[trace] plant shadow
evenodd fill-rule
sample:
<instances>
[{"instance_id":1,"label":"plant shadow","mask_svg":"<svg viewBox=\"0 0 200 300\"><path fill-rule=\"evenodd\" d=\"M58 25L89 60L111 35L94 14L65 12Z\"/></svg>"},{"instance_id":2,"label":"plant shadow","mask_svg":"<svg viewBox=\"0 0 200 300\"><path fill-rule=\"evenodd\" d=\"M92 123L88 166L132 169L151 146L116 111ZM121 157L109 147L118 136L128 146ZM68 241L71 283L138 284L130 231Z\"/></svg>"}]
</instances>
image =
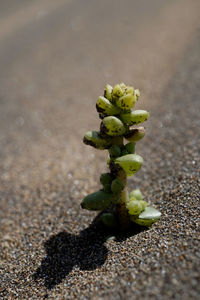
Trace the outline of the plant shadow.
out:
<instances>
[{"instance_id":1,"label":"plant shadow","mask_svg":"<svg viewBox=\"0 0 200 300\"><path fill-rule=\"evenodd\" d=\"M43 279L45 287L50 290L60 283L72 271L75 266L82 270L93 270L103 265L107 258L108 250L104 244L110 236L115 236L115 241L120 242L131 236L138 234L140 232L145 230L145 228L137 225L133 227L127 232L120 232L120 233L113 229L109 229L102 224L99 220L100 213L87 228L81 231L79 235L74 235L64 231L52 236L51 238L44 243L45 250L47 255L43 259L40 265L33 276L34 280Z\"/></svg>"}]
</instances>

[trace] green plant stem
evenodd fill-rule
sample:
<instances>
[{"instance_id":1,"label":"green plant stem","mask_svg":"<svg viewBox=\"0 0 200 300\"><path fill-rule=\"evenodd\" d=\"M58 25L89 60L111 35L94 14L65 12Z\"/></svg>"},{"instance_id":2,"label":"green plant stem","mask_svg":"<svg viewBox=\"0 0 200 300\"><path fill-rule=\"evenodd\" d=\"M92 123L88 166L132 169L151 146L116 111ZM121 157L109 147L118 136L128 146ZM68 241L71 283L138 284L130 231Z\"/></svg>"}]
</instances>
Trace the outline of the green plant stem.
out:
<instances>
[{"instance_id":1,"label":"green plant stem","mask_svg":"<svg viewBox=\"0 0 200 300\"><path fill-rule=\"evenodd\" d=\"M127 208L126 207L126 203L128 202L129 198L127 187L127 176L125 172L121 167L119 171L118 169L117 178L119 178L124 185L124 188L121 194L120 202L116 206L120 228L123 230L127 229L130 225L130 219ZM115 141L115 144L119 146L123 146L124 145L123 141L123 137L117 137ZM112 174L112 169L110 166L110 170Z\"/></svg>"},{"instance_id":2,"label":"green plant stem","mask_svg":"<svg viewBox=\"0 0 200 300\"><path fill-rule=\"evenodd\" d=\"M124 186L124 188L121 194L121 198L119 203L117 206L118 217L120 225L120 227L122 230L127 229L130 225L130 220L127 208L126 207L126 203L127 203L129 199L127 187L127 178L126 173L122 170L120 170L118 174L118 178L123 182Z\"/></svg>"}]
</instances>

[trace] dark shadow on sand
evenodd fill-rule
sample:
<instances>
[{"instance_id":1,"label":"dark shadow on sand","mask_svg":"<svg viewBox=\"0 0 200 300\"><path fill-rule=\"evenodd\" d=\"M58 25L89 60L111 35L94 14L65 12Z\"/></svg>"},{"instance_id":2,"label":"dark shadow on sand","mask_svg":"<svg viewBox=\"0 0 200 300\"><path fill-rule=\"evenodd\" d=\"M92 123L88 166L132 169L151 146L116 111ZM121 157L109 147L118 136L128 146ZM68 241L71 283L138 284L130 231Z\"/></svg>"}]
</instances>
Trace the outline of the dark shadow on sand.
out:
<instances>
[{"instance_id":1,"label":"dark shadow on sand","mask_svg":"<svg viewBox=\"0 0 200 300\"><path fill-rule=\"evenodd\" d=\"M108 251L104 244L105 241L111 236L115 236L115 240L119 242L144 230L144 228L137 226L132 227L129 232L119 234L114 230L106 228L99 220L99 216L97 216L89 227L81 231L79 235L74 235L64 231L52 236L50 239L45 242L44 246L47 254L41 263L34 275L34 280L43 279L45 287L50 290L64 279L72 270L76 265L81 270L93 270L103 265L107 257Z\"/></svg>"}]
</instances>

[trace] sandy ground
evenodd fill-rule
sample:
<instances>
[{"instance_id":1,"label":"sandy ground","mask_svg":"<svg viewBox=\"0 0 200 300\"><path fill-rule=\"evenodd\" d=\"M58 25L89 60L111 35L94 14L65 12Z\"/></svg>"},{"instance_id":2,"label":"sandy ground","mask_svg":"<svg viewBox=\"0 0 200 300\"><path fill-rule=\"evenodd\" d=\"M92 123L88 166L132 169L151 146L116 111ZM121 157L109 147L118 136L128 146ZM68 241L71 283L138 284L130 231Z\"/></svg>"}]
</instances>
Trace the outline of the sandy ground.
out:
<instances>
[{"instance_id":1,"label":"sandy ground","mask_svg":"<svg viewBox=\"0 0 200 300\"><path fill-rule=\"evenodd\" d=\"M199 29L200 1L110 1L48 1L36 1L28 4L21 0L18 7L12 0L5 3L0 13L0 149L1 241L1 279L0 291L2 299L95 299L198 299L199 291L199 178L199 81L200 77L199 60L200 46ZM160 209L163 215L160 221L147 230L134 229L125 236L106 231L96 222L91 223L97 214L81 210L80 203L82 198L99 187L99 175L105 168L106 154L82 145L82 136L87 129L98 129L99 124L94 103L108 81L112 84L123 81L141 89L142 96L137 108L148 109L152 115L146 126L148 133L136 150L144 157L145 163L140 172L128 181L130 188L140 187L148 201Z\"/></svg>"}]
</instances>

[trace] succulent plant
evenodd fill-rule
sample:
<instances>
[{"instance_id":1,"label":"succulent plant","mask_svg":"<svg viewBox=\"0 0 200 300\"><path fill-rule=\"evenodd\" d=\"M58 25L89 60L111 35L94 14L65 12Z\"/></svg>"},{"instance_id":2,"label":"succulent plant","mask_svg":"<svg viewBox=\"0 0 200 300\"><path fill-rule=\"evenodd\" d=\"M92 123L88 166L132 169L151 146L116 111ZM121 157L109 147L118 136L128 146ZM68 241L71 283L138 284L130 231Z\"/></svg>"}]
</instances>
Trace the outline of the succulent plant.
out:
<instances>
[{"instance_id":1,"label":"succulent plant","mask_svg":"<svg viewBox=\"0 0 200 300\"><path fill-rule=\"evenodd\" d=\"M140 94L139 90L121 83L114 86L107 84L104 91L104 95L99 97L97 100L96 108L101 120L100 131L87 131L83 140L85 144L101 150L107 149L109 153L107 163L111 172L101 174L100 181L102 185L102 189L94 193L87 195L83 200L81 204L82 208L90 210L102 211L101 218L102 221L107 227L118 226L123 229L127 228L132 222L144 226L149 226L155 222L160 218L161 213L153 207L149 206L147 202L143 200L143 195L139 189L135 189L129 195L127 189L127 177L135 174L141 167L144 159L139 155L135 153L136 142L140 141L145 135L145 131L144 127L140 127L132 128L131 126L140 124L147 120L149 116L149 112L142 110L132 110L139 98Z\"/></svg>"}]
</instances>

